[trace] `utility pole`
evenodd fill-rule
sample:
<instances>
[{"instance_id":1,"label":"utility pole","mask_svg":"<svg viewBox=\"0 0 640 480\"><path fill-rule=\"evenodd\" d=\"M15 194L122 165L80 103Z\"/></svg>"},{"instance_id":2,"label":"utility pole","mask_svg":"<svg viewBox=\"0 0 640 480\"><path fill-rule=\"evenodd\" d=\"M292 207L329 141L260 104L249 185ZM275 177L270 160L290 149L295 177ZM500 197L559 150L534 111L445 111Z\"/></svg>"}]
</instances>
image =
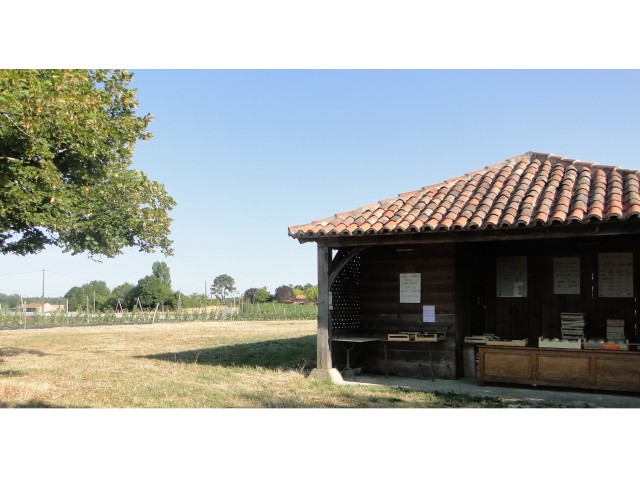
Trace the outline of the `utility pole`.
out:
<instances>
[{"instance_id":1,"label":"utility pole","mask_svg":"<svg viewBox=\"0 0 640 480\"><path fill-rule=\"evenodd\" d=\"M204 312L206 315L207 311L207 283L205 279L204 284Z\"/></svg>"},{"instance_id":2,"label":"utility pole","mask_svg":"<svg viewBox=\"0 0 640 480\"><path fill-rule=\"evenodd\" d=\"M26 312L25 303L23 298L21 294L20 296L20 300L23 314L23 326L25 330L26 328L27 319L26 316Z\"/></svg>"},{"instance_id":3,"label":"utility pole","mask_svg":"<svg viewBox=\"0 0 640 480\"><path fill-rule=\"evenodd\" d=\"M41 311L44 316L45 290L45 271L43 268L42 273L42 290L41 307Z\"/></svg>"}]
</instances>

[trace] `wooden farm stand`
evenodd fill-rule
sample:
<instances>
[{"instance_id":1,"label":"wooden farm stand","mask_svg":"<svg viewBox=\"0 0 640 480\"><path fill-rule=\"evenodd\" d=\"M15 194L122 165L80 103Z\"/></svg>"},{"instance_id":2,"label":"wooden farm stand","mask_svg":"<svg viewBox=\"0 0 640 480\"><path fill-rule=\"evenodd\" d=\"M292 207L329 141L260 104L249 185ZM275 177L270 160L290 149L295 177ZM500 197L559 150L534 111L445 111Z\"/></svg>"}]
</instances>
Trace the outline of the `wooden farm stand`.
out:
<instances>
[{"instance_id":1,"label":"wooden farm stand","mask_svg":"<svg viewBox=\"0 0 640 480\"><path fill-rule=\"evenodd\" d=\"M463 350L479 356L479 381L635 391L640 391L640 352L636 351L640 336L637 301L640 276L640 176L638 171L581 162L547 154L529 152L463 176L304 225L289 227L289 235L301 242L317 243L318 295L317 363L314 376L337 379L339 369L359 367L366 373L422 377L428 360L432 377L450 379L473 375L463 365ZM613 332L630 343L629 351L539 348L539 340L563 339L563 334L583 335L587 339L604 339ZM347 358L343 337L378 339L357 344L358 355ZM427 335L442 332L443 336L433 343L416 341L417 335ZM494 345L478 340L486 335ZM424 356L426 343L431 354L429 359Z\"/></svg>"}]
</instances>

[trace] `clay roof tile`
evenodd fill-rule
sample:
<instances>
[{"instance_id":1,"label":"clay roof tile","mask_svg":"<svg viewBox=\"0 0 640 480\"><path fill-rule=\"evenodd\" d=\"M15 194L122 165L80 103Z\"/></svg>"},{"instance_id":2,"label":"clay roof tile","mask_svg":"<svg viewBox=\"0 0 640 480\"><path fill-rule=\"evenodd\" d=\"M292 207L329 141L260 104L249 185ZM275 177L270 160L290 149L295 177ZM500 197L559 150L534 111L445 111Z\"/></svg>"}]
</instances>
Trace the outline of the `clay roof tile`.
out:
<instances>
[{"instance_id":1,"label":"clay roof tile","mask_svg":"<svg viewBox=\"0 0 640 480\"><path fill-rule=\"evenodd\" d=\"M542 153L529 152L447 181L432 185L327 218L289 228L289 234L296 238L312 238L327 235L369 235L394 231L398 233L436 230L529 227L551 223L566 224L571 222L630 218L640 216L640 171L593 164Z\"/></svg>"}]
</instances>

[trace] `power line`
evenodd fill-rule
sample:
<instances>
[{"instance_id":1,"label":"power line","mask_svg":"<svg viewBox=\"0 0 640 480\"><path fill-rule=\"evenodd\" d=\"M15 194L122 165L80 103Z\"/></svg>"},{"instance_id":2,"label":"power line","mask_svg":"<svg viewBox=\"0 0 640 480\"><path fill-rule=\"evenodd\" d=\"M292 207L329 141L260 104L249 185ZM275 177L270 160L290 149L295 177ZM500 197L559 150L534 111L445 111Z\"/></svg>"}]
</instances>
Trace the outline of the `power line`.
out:
<instances>
[{"instance_id":1,"label":"power line","mask_svg":"<svg viewBox=\"0 0 640 480\"><path fill-rule=\"evenodd\" d=\"M88 281L92 281L85 278L77 277L65 274L57 273L59 272L55 272L48 270L44 270L48 273L51 273L62 276L75 279L90 282Z\"/></svg>"},{"instance_id":2,"label":"power line","mask_svg":"<svg viewBox=\"0 0 640 480\"><path fill-rule=\"evenodd\" d=\"M0 274L0 276L6 276L23 275L37 273L41 273L42 271L43 270L39 270L35 271L28 272L14 273L10 273Z\"/></svg>"}]
</instances>

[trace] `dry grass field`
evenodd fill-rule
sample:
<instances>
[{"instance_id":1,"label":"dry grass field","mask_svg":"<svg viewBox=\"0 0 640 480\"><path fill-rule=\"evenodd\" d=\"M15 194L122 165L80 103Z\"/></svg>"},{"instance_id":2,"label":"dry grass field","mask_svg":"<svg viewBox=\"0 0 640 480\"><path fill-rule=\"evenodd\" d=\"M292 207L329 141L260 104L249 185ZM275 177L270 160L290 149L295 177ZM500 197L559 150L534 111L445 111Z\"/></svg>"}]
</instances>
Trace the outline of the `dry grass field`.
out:
<instances>
[{"instance_id":1,"label":"dry grass field","mask_svg":"<svg viewBox=\"0 0 640 480\"><path fill-rule=\"evenodd\" d=\"M315 365L315 321L235 321L231 322L206 322L69 327L0 331L0 407L100 408L386 408L501 407L500 400L476 399L448 394L409 392L382 387L336 385L307 378L308 371Z\"/></svg>"}]
</instances>

